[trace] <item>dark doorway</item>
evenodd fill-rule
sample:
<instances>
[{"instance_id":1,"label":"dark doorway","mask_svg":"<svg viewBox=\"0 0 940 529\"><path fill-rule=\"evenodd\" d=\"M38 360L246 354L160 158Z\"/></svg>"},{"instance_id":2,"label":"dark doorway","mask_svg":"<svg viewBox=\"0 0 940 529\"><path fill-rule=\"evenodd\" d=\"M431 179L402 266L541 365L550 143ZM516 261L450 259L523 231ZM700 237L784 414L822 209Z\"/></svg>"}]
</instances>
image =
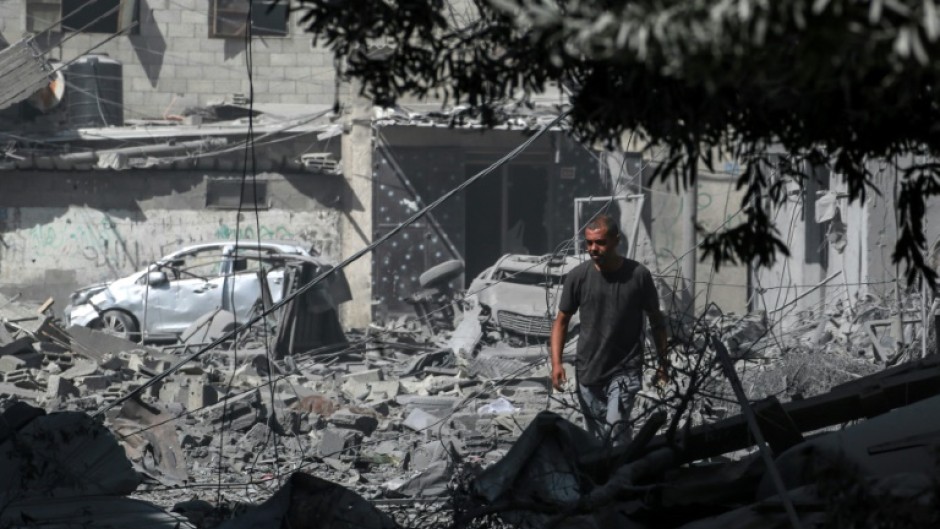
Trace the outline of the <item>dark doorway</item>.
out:
<instances>
[{"instance_id":1,"label":"dark doorway","mask_svg":"<svg viewBox=\"0 0 940 529\"><path fill-rule=\"evenodd\" d=\"M467 199L465 232L466 236L465 256L466 266L465 276L468 282L497 260L501 256L502 204L502 189L503 185L502 172L498 171L479 180L467 188ZM488 166L483 164L466 164L465 169L465 177L473 176Z\"/></svg>"},{"instance_id":2,"label":"dark doorway","mask_svg":"<svg viewBox=\"0 0 940 529\"><path fill-rule=\"evenodd\" d=\"M470 186L467 193L465 262L466 260L466 278L472 278L494 263L502 255L509 253L541 255L550 252L550 235L546 223L546 217L549 207L549 184L547 167L543 165L514 164L504 167ZM465 176L469 177L484 169L488 165L470 163L465 166Z\"/></svg>"},{"instance_id":3,"label":"dark doorway","mask_svg":"<svg viewBox=\"0 0 940 529\"><path fill-rule=\"evenodd\" d=\"M509 167L506 179L503 236L503 252L536 255L541 255L549 252L549 239L546 227L546 208L548 204L548 184L546 166L518 165Z\"/></svg>"}]
</instances>

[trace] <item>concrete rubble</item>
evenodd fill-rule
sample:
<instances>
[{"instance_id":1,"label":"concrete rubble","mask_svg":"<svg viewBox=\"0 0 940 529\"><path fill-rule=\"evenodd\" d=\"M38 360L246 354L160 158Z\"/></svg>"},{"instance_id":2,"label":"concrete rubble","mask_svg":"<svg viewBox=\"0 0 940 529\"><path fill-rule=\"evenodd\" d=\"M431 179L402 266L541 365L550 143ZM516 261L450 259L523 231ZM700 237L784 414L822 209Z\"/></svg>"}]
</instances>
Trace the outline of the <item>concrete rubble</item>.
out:
<instances>
[{"instance_id":1,"label":"concrete rubble","mask_svg":"<svg viewBox=\"0 0 940 529\"><path fill-rule=\"evenodd\" d=\"M95 527L123 527L141 523L171 527L302 527L312 519L327 527L487 526L496 522L535 527L751 527L788 523L782 504L792 502L805 528L830 519L840 486L851 486L858 497L911 504L912 514L936 522L933 451L940 439L932 426L940 417L940 365L934 352L922 359L920 326L899 324L900 335L871 334L870 324L897 316L874 300L820 314L805 314L784 332L762 313L736 317L707 312L697 323L689 346L674 358L676 370L672 386L662 393L645 386L636 411L633 442L613 448L600 444L581 429L575 394L550 392L545 342L515 346L485 336L474 307L448 327L421 325L389 334L380 326L347 335L341 345L288 354L268 354L262 332L244 332L163 377L182 357L233 328L229 320L206 318L179 345L142 345L82 327L64 328L54 318L15 301L0 298L0 448L13 454L0 474L5 505L0 526L14 515L40 526L59 527L52 518L78 515ZM786 499L776 490L727 381L706 357L714 356L705 336L718 336L727 347L786 486Z\"/></svg>"}]
</instances>

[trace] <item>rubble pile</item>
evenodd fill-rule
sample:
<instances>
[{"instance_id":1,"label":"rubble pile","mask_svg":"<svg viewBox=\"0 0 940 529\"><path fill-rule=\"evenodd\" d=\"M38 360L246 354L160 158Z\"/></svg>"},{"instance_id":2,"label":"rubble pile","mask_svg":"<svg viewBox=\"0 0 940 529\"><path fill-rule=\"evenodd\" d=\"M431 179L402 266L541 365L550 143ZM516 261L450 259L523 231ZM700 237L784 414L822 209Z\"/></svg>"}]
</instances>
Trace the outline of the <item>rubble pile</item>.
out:
<instances>
[{"instance_id":1,"label":"rubble pile","mask_svg":"<svg viewBox=\"0 0 940 529\"><path fill-rule=\"evenodd\" d=\"M674 384L666 396L647 394L649 398L641 404L641 419L646 417L664 400L680 401L692 388L695 394L683 422L691 426L719 420L742 412L727 380L721 372L712 352L703 347L705 336L717 335L726 344L747 396L752 400L774 397L782 401L805 399L828 392L837 386L875 373L906 360L916 360L923 357L922 350L935 351L935 330L930 317L927 326L921 324L919 293L902 297L900 305L894 300L886 301L871 294L851 304L844 300L823 311L798 313L786 326L761 311L741 316L721 314L718 310L707 311L694 326L694 339L688 344L678 345L671 359L677 368ZM923 348L924 332L927 339L927 347Z\"/></svg>"},{"instance_id":2,"label":"rubble pile","mask_svg":"<svg viewBox=\"0 0 940 529\"><path fill-rule=\"evenodd\" d=\"M835 491L853 486L857 496L910 505L912 514L933 521L926 506L935 506L931 455L937 436L929 427L940 387L940 357L916 358L909 348L897 347L894 368L865 341L867 322L889 320L891 311L862 306L796 325L786 333L773 330L762 313L739 318L713 317L703 328L726 344L767 444L759 447L707 340L692 341L691 354L675 354L673 385L661 394L649 386L641 392L632 442L616 446L599 444L578 427L581 421L574 392L550 392L545 344L509 345L484 332L473 309L444 331L417 324L394 335L375 331L347 336L341 343L279 355L266 334L251 330L193 357L193 353L233 328L231 318L220 310L195 323L178 344L145 346L84 327L63 328L48 312L0 299L0 443L51 453L40 471L13 467L37 462L34 453L13 455L5 492L28 517L45 502L29 491L53 490L74 475L110 474L101 484L88 482L61 496L79 505L90 496L109 498L83 514L97 526L127 527L145 519L181 527L298 527L306 520L331 520L330 527L514 526L744 527L786 523L784 503L792 502L805 525L824 520L844 504ZM770 450L783 473L786 495L777 490L759 449ZM89 436L109 446L68 448ZM832 427L864 419L854 427L834 433ZM47 481L35 485L17 476L35 475ZM900 456L915 458L916 464L894 464ZM76 467L54 468L73 459ZM903 343L919 339L915 330ZM63 498L62 509L74 508Z\"/></svg>"},{"instance_id":3,"label":"rubble pile","mask_svg":"<svg viewBox=\"0 0 940 529\"><path fill-rule=\"evenodd\" d=\"M437 337L437 343L384 342L369 336L351 336L350 342L276 359L267 353L256 331L211 350L150 386L144 386L230 327L223 311L222 317L193 323L198 332L185 333L182 343L162 347L140 344L84 327L61 328L54 318L9 301L0 312L0 405L27 403L50 412L81 411L100 416L120 443L142 482L134 494L168 508L191 497L203 487L234 503L258 502L269 496L288 476L300 470L341 485L371 500L386 501L390 507L411 499L421 502L446 497L456 461L495 462L503 456L537 414L550 404L548 379L544 376L547 353L544 347L510 348L487 346L471 360L459 362L453 350L440 346L448 337ZM565 402L571 416L573 401Z\"/></svg>"}]
</instances>

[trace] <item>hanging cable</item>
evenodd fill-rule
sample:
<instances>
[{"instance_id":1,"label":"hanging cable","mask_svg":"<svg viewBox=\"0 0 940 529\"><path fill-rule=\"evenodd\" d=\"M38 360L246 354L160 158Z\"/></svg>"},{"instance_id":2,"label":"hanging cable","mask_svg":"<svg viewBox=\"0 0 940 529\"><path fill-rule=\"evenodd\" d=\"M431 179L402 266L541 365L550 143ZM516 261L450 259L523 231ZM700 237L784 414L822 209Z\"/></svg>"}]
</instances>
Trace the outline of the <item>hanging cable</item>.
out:
<instances>
[{"instance_id":1,"label":"hanging cable","mask_svg":"<svg viewBox=\"0 0 940 529\"><path fill-rule=\"evenodd\" d=\"M570 110L561 113L554 119L516 148L492 165L462 183L410 217L372 243L343 260L335 267L319 275L299 289L246 322L201 348L194 353L182 359L166 370L150 379L141 386L107 404L92 415L98 416L142 392L178 370L184 365L201 356L206 352L231 339L261 320L271 313L276 311L295 298L305 293L333 274L372 251L443 203L518 155L569 114Z\"/></svg>"}]
</instances>

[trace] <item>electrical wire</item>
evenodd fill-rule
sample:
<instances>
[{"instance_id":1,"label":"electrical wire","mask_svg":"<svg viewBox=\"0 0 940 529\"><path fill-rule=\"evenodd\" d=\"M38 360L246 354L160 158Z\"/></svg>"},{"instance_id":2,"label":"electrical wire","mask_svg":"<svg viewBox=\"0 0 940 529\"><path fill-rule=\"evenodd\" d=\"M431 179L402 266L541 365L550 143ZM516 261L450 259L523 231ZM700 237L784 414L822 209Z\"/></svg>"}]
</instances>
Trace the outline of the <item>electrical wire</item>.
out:
<instances>
[{"instance_id":1,"label":"electrical wire","mask_svg":"<svg viewBox=\"0 0 940 529\"><path fill-rule=\"evenodd\" d=\"M303 294L336 272L343 269L351 263L373 250L444 202L515 157L545 133L552 126L566 117L569 111L562 112L551 122L495 163L446 193L427 206L423 208L370 244L346 258L335 267L319 275L299 289L248 321L232 330L183 359L139 387L99 409L94 415L99 415L145 390L176 371L184 365L224 342L231 339L261 320L269 314L279 309L296 297Z\"/></svg>"}]
</instances>

